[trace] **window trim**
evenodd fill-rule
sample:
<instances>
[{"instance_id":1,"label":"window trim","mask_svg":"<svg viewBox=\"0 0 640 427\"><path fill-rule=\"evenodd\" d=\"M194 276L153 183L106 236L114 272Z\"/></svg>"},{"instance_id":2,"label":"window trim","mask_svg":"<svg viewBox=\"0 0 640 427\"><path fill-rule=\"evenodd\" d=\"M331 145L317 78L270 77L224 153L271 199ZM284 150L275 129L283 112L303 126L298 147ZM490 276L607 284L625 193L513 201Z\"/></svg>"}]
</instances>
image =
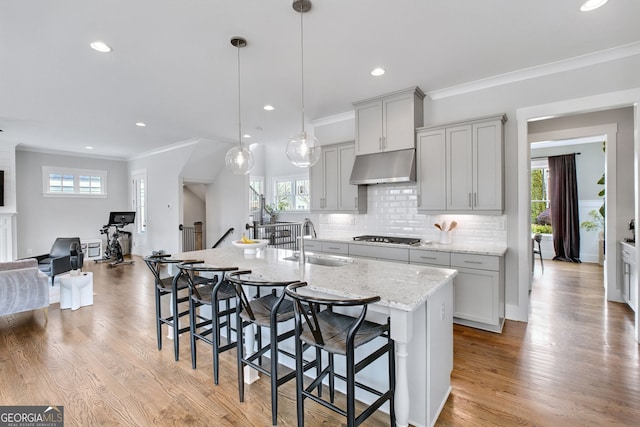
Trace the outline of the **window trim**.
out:
<instances>
[{"instance_id":1,"label":"window trim","mask_svg":"<svg viewBox=\"0 0 640 427\"><path fill-rule=\"evenodd\" d=\"M98 170L75 168L69 168L49 166L42 166L43 197L83 198L107 198L108 194L107 189L107 170ZM74 178L74 192L50 192L50 175L52 174L72 175ZM101 180L101 193L90 193L80 192L79 181L79 176L98 176Z\"/></svg>"}]
</instances>

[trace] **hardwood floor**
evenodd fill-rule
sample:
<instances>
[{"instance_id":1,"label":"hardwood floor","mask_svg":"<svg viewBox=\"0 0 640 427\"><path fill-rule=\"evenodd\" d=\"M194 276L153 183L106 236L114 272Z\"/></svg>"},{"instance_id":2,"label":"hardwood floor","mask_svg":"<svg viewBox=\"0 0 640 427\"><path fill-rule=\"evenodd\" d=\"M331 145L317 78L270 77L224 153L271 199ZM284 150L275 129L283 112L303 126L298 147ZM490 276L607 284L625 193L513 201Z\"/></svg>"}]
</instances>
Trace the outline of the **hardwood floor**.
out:
<instances>
[{"instance_id":1,"label":"hardwood floor","mask_svg":"<svg viewBox=\"0 0 640 427\"><path fill-rule=\"evenodd\" d=\"M85 269L94 272L94 305L74 311L62 310L54 303L49 310L49 323L45 326L42 311L0 317L0 405L64 405L66 426L122 425L261 426L270 426L270 398L268 381L261 380L245 388L245 403L240 403L237 396L235 351L226 352L221 357L220 386L213 386L210 346L198 345L198 369L191 369L188 336L181 337L180 361L174 362L172 342L165 338L160 352L156 346L152 276L140 259L136 257L136 264L112 269L103 264L87 263ZM454 330L454 370L452 374L453 390L438 421L438 426L587 425L638 425L640 418L640 350L633 338L633 313L626 305L604 302L600 267L592 264L573 264L547 261L543 276L538 268L533 288L529 324L507 321L503 334L495 334L455 325ZM294 383L289 383L280 388L279 427L296 425ZM333 426L342 424L342 418L312 403L306 403L308 426ZM377 412L365 426L388 426L388 415Z\"/></svg>"}]
</instances>

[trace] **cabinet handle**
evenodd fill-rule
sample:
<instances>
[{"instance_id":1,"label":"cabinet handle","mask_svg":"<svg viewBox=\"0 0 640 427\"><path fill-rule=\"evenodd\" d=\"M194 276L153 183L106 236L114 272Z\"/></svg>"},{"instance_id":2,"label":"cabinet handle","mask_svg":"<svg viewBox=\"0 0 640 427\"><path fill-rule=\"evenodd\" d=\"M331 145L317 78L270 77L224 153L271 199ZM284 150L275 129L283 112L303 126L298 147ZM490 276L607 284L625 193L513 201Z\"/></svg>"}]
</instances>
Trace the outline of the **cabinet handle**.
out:
<instances>
[{"instance_id":1,"label":"cabinet handle","mask_svg":"<svg viewBox=\"0 0 640 427\"><path fill-rule=\"evenodd\" d=\"M432 257L422 256L419 258L424 259L431 260L435 260L438 258L436 257Z\"/></svg>"},{"instance_id":2,"label":"cabinet handle","mask_svg":"<svg viewBox=\"0 0 640 427\"><path fill-rule=\"evenodd\" d=\"M473 261L465 260L462 262L470 264L483 264L483 262L479 261Z\"/></svg>"},{"instance_id":3,"label":"cabinet handle","mask_svg":"<svg viewBox=\"0 0 640 427\"><path fill-rule=\"evenodd\" d=\"M472 201L471 197L472 199L471 193L468 193L468 206L471 207L472 207Z\"/></svg>"},{"instance_id":4,"label":"cabinet handle","mask_svg":"<svg viewBox=\"0 0 640 427\"><path fill-rule=\"evenodd\" d=\"M383 148L382 141L382 137L379 137L379 149L381 152Z\"/></svg>"},{"instance_id":5,"label":"cabinet handle","mask_svg":"<svg viewBox=\"0 0 640 427\"><path fill-rule=\"evenodd\" d=\"M338 247L335 247L329 246L328 249L333 250L339 250L342 248Z\"/></svg>"},{"instance_id":6,"label":"cabinet handle","mask_svg":"<svg viewBox=\"0 0 640 427\"><path fill-rule=\"evenodd\" d=\"M354 197L354 206L357 210L358 206L358 197Z\"/></svg>"},{"instance_id":7,"label":"cabinet handle","mask_svg":"<svg viewBox=\"0 0 640 427\"><path fill-rule=\"evenodd\" d=\"M473 195L473 207L477 207L477 193L474 192Z\"/></svg>"},{"instance_id":8,"label":"cabinet handle","mask_svg":"<svg viewBox=\"0 0 640 427\"><path fill-rule=\"evenodd\" d=\"M386 149L387 144L386 143L386 138L384 135L382 138L382 148L383 150Z\"/></svg>"}]
</instances>

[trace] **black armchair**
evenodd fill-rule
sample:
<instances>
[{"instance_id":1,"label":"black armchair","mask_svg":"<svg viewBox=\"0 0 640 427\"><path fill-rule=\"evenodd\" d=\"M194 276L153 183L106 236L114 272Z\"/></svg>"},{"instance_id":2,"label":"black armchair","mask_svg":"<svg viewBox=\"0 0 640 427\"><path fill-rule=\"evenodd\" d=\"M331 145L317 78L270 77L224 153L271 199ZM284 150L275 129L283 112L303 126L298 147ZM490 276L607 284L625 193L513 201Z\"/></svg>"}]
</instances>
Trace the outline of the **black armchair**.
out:
<instances>
[{"instance_id":1,"label":"black armchair","mask_svg":"<svg viewBox=\"0 0 640 427\"><path fill-rule=\"evenodd\" d=\"M73 269L81 269L83 265L84 254L82 251L79 237L72 237L70 238L57 238L52 247L49 254L40 255L36 257L40 270L50 276L52 285L54 284L54 280L56 275L68 272Z\"/></svg>"}]
</instances>

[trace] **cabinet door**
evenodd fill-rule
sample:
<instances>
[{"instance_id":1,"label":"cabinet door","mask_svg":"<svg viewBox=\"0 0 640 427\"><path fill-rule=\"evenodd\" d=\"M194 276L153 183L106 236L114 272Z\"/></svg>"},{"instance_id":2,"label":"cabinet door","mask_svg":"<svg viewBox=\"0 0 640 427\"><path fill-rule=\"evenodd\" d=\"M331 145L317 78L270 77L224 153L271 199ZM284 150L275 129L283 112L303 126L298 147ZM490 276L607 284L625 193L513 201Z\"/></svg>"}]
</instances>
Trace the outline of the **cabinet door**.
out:
<instances>
[{"instance_id":1,"label":"cabinet door","mask_svg":"<svg viewBox=\"0 0 640 427\"><path fill-rule=\"evenodd\" d=\"M339 179L340 184L338 190L339 194L338 207L340 211L358 211L358 186L349 183L352 170L355 159L355 146L352 144L351 144L338 147Z\"/></svg>"},{"instance_id":2,"label":"cabinet door","mask_svg":"<svg viewBox=\"0 0 640 427\"><path fill-rule=\"evenodd\" d=\"M447 159L448 172L447 187L447 210L453 210L463 211L472 209L473 177L473 173L472 126L466 125L446 129Z\"/></svg>"},{"instance_id":3,"label":"cabinet door","mask_svg":"<svg viewBox=\"0 0 640 427\"><path fill-rule=\"evenodd\" d=\"M315 211L322 210L324 205L325 196L324 191L324 186L323 157L322 154L319 161L309 169L310 183L310 210Z\"/></svg>"},{"instance_id":4,"label":"cabinet door","mask_svg":"<svg viewBox=\"0 0 640 427\"><path fill-rule=\"evenodd\" d=\"M473 210L503 210L503 148L502 125L499 120L485 123L473 125Z\"/></svg>"},{"instance_id":5,"label":"cabinet door","mask_svg":"<svg viewBox=\"0 0 640 427\"><path fill-rule=\"evenodd\" d=\"M447 207L446 198L446 154L445 129L440 129L422 133L420 131L417 136L417 167L418 175L417 179L418 199L418 210L444 211Z\"/></svg>"},{"instance_id":6,"label":"cabinet door","mask_svg":"<svg viewBox=\"0 0 640 427\"><path fill-rule=\"evenodd\" d=\"M323 159L324 189L325 202L323 210L338 210L338 184L339 180L338 173L338 151L337 147L331 147L323 151L322 155Z\"/></svg>"},{"instance_id":7,"label":"cabinet door","mask_svg":"<svg viewBox=\"0 0 640 427\"><path fill-rule=\"evenodd\" d=\"M454 316L458 318L493 325L498 325L500 321L499 303L500 299L499 290L499 273L495 271L478 270L462 268L458 268L458 274L454 280Z\"/></svg>"},{"instance_id":8,"label":"cabinet door","mask_svg":"<svg viewBox=\"0 0 640 427\"><path fill-rule=\"evenodd\" d=\"M355 110L356 136L356 151L358 155L373 153L381 151L382 147L382 120L383 115L382 110L382 101L378 99L376 100L358 105Z\"/></svg>"},{"instance_id":9,"label":"cabinet door","mask_svg":"<svg viewBox=\"0 0 640 427\"><path fill-rule=\"evenodd\" d=\"M404 149L415 148L415 132L416 124L414 110L414 93L410 92L387 97L382 100L382 151L391 151Z\"/></svg>"},{"instance_id":10,"label":"cabinet door","mask_svg":"<svg viewBox=\"0 0 640 427\"><path fill-rule=\"evenodd\" d=\"M637 266L634 264L629 264L629 304L632 309L637 312L638 306L638 281Z\"/></svg>"}]
</instances>

